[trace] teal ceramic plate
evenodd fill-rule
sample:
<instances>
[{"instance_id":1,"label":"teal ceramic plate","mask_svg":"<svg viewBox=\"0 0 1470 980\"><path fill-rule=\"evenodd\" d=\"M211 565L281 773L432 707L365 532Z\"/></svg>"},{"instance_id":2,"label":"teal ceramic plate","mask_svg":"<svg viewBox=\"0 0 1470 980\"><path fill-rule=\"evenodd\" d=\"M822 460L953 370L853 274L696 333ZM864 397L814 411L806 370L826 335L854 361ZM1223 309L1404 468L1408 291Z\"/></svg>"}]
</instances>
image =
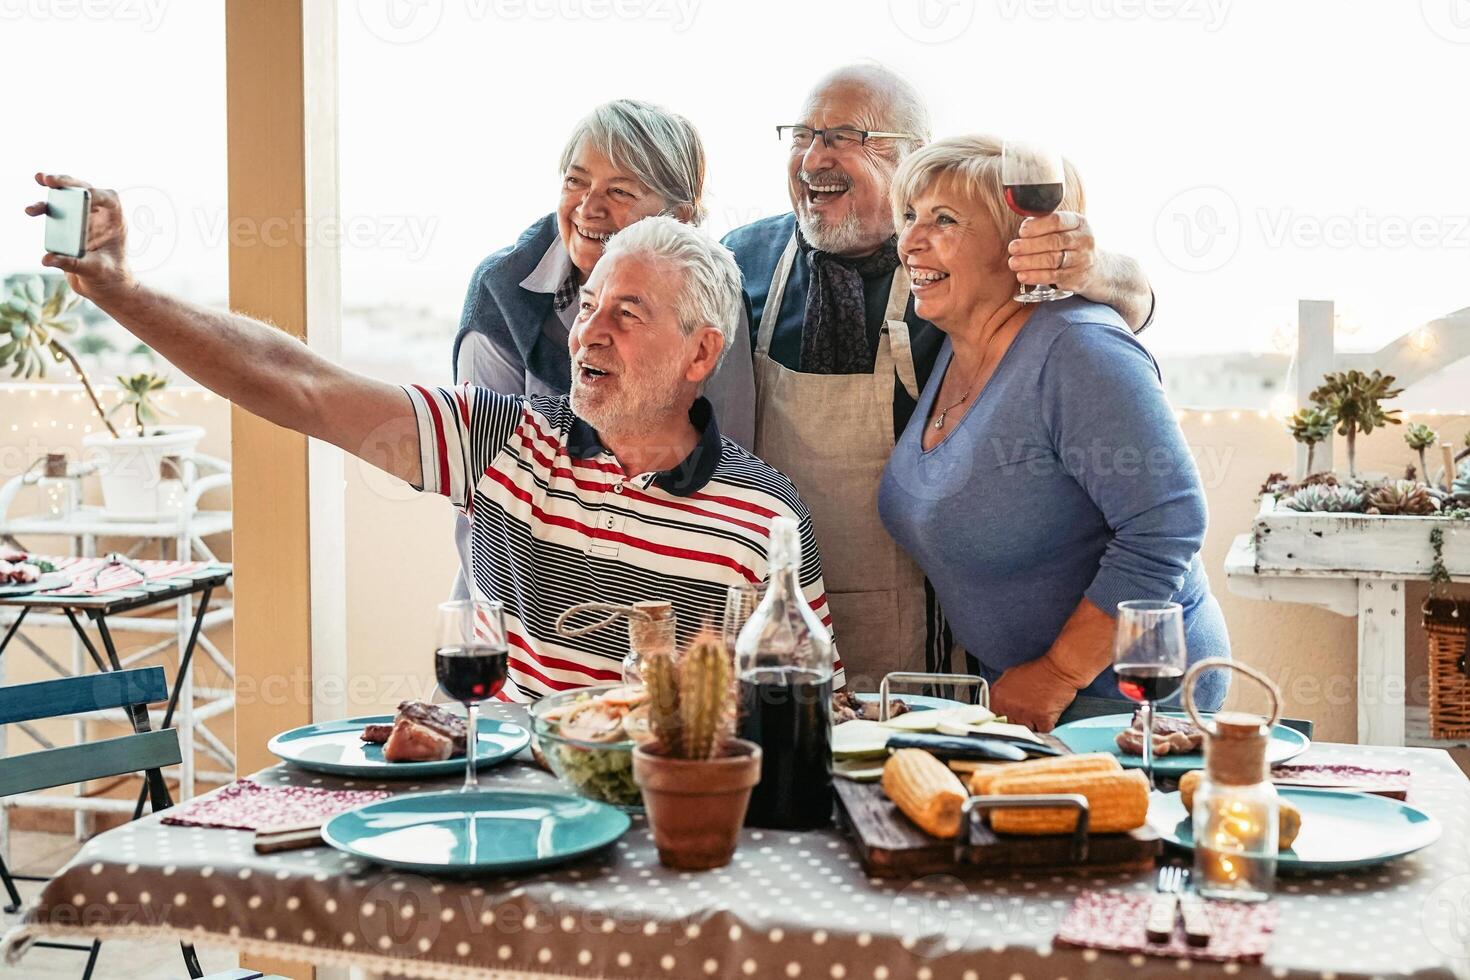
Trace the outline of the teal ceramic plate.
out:
<instances>
[{"instance_id":1,"label":"teal ceramic plate","mask_svg":"<svg viewBox=\"0 0 1470 980\"><path fill-rule=\"evenodd\" d=\"M392 724L394 715L380 715L311 724L282 733L268 742L268 750L283 760L305 769L335 775L373 779L424 778L465 773L466 763L462 756L431 762L389 762L383 757L383 745L363 742L359 736L366 724ZM529 744L531 734L521 726L494 719L480 718L478 724L477 769L497 764L516 754Z\"/></svg>"},{"instance_id":2,"label":"teal ceramic plate","mask_svg":"<svg viewBox=\"0 0 1470 980\"><path fill-rule=\"evenodd\" d=\"M1143 768L1142 756L1125 753L1116 745L1115 736L1131 724L1132 714L1117 714L1096 717L1069 723L1055 728L1051 733L1076 753L1109 752L1117 756L1125 767ZM1267 749L1267 764L1275 765L1299 755L1310 747L1310 740L1303 734L1278 723L1274 728ZM1193 752L1155 757L1155 773L1162 776L1177 777L1188 771L1204 768L1203 752ZM1182 713L1166 711L1161 715L1182 718L1187 717ZM1207 712L1204 717L1213 717Z\"/></svg>"},{"instance_id":3,"label":"teal ceramic plate","mask_svg":"<svg viewBox=\"0 0 1470 980\"><path fill-rule=\"evenodd\" d=\"M922 695L895 692L890 694L890 699L902 700L913 711L948 709L968 706L964 703L956 700ZM879 697L877 693L857 694L858 699L863 702L876 703Z\"/></svg>"},{"instance_id":4,"label":"teal ceramic plate","mask_svg":"<svg viewBox=\"0 0 1470 980\"><path fill-rule=\"evenodd\" d=\"M35 582L20 584L13 584L0 586L0 597L7 597L25 595L37 592L62 588L71 584L72 580L70 576L64 572L43 573Z\"/></svg>"},{"instance_id":5,"label":"teal ceramic plate","mask_svg":"<svg viewBox=\"0 0 1470 980\"><path fill-rule=\"evenodd\" d=\"M395 868L435 874L466 874L512 872L568 861L611 844L629 828L631 819L617 808L578 796L520 791L484 790L469 793L443 792L404 795L367 805L331 818L323 827L322 838L337 850Z\"/></svg>"},{"instance_id":6,"label":"teal ceramic plate","mask_svg":"<svg viewBox=\"0 0 1470 980\"><path fill-rule=\"evenodd\" d=\"M1278 871L1309 873L1331 873L1372 867L1427 847L1441 836L1441 826L1435 818L1401 801L1363 793L1330 789L1278 787L1278 793L1302 812L1302 828L1292 847L1278 854ZM1193 850L1192 826L1177 792L1155 797L1151 803L1149 820L1168 844L1187 850Z\"/></svg>"}]
</instances>

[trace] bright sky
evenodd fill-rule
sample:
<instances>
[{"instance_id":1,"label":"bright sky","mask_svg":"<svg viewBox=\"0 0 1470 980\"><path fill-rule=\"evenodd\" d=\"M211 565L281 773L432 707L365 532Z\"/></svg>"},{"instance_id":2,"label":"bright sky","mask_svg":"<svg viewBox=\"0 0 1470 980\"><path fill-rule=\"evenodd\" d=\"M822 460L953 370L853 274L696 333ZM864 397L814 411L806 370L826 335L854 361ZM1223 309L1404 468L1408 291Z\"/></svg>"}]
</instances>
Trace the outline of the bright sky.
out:
<instances>
[{"instance_id":1,"label":"bright sky","mask_svg":"<svg viewBox=\"0 0 1470 980\"><path fill-rule=\"evenodd\" d=\"M1086 176L1091 218L1102 246L1140 259L1162 303L1149 343L1164 353L1274 348L1302 297L1336 299L1353 332L1344 343L1370 348L1429 318L1470 305L1470 132L1463 124L1463 97L1470 85L1470 0L801 0L340 0L342 202L349 242L343 255L345 302L427 305L455 317L473 266L554 205L563 134L592 104L622 95L654 100L693 118L707 140L712 231L786 209L783 153L772 127L791 120L808 85L830 66L873 57L908 75L930 100L937 135L980 131L1045 140L1073 158ZM222 4L176 0L88 0L83 17L79 0L0 0L0 89L17 97L0 151L0 204L10 216L33 197L29 172L51 167L131 190L147 233L137 264L157 281L212 300L225 294ZM10 218L0 223L0 273L35 267L40 232Z\"/></svg>"}]
</instances>

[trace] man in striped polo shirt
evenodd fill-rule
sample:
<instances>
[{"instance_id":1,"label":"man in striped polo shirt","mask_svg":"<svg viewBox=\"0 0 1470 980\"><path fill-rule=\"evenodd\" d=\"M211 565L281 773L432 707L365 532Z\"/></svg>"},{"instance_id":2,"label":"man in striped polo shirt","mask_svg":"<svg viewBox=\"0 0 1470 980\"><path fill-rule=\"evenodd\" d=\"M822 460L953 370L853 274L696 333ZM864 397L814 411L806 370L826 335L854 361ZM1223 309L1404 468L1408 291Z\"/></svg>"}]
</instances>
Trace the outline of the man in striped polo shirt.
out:
<instances>
[{"instance_id":1,"label":"man in striped polo shirt","mask_svg":"<svg viewBox=\"0 0 1470 980\"><path fill-rule=\"evenodd\" d=\"M505 396L482 388L398 387L358 375L315 354L297 340L249 317L188 304L135 281L126 266L123 213L114 191L93 190L86 256L79 259L47 252L42 263L68 272L73 287L196 381L258 416L338 446L425 491L446 495L471 518L475 594L503 601L512 647L508 698L521 700L618 677L624 649L614 634L559 638L552 627L561 610L583 601L672 600L684 634L720 616L728 586L765 580L769 524L776 515L797 519L803 538L802 588L816 614L830 624L810 517L787 478L722 436L701 389L729 345L741 308L740 276L730 252L694 228L667 217L646 218L616 235L581 292L581 308L568 342L574 371L571 398ZM70 178L37 174L47 187L87 186ZM38 202L26 212L42 216L47 205Z\"/></svg>"}]
</instances>

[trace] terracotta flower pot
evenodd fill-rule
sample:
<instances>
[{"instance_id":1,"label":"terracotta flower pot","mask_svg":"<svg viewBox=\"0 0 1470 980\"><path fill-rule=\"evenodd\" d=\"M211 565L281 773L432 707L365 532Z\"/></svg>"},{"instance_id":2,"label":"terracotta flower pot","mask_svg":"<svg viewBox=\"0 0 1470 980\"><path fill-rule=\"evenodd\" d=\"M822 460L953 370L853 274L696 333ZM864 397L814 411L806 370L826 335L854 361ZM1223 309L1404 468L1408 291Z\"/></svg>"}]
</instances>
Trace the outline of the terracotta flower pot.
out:
<instances>
[{"instance_id":1,"label":"terracotta flower pot","mask_svg":"<svg viewBox=\"0 0 1470 980\"><path fill-rule=\"evenodd\" d=\"M678 870L703 870L726 866L733 856L753 788L760 781L761 747L749 741L734 739L727 742L721 756L708 760L673 758L658 754L656 744L635 746L633 753L633 776L641 790L648 819L662 864Z\"/></svg>"}]
</instances>

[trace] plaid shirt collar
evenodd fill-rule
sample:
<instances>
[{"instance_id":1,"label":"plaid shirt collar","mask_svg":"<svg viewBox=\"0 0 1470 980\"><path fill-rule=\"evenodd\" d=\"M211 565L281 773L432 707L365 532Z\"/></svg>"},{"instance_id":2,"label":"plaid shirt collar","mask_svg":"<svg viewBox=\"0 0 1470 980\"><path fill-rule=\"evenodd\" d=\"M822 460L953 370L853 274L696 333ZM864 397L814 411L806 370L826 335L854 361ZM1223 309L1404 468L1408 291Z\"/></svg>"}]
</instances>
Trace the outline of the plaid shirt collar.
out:
<instances>
[{"instance_id":1,"label":"plaid shirt collar","mask_svg":"<svg viewBox=\"0 0 1470 980\"><path fill-rule=\"evenodd\" d=\"M552 295L555 313L563 313L576 299L580 290L577 273L563 244L559 238L552 241L539 263L520 283L521 287L533 292Z\"/></svg>"}]
</instances>

